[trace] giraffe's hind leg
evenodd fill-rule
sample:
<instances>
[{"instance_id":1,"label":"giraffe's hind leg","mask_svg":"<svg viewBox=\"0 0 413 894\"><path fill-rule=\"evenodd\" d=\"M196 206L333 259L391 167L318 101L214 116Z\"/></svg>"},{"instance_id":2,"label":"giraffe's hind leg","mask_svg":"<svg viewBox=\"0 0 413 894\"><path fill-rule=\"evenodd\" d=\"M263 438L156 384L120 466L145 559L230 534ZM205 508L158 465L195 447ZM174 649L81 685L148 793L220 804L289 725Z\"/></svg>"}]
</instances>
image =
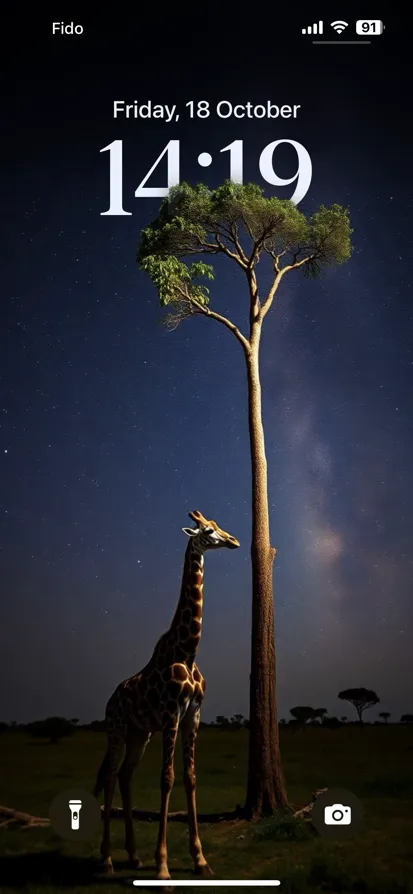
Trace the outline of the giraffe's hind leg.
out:
<instances>
[{"instance_id":1,"label":"giraffe's hind leg","mask_svg":"<svg viewBox=\"0 0 413 894\"><path fill-rule=\"evenodd\" d=\"M136 850L132 811L132 782L135 769L142 757L146 747L151 737L149 733L139 730L135 730L128 733L126 740L126 752L125 757L118 775L120 790L122 799L125 829L125 846L130 862L135 868L139 868L142 864L139 858L136 857Z\"/></svg>"},{"instance_id":2,"label":"giraffe's hind leg","mask_svg":"<svg viewBox=\"0 0 413 894\"><path fill-rule=\"evenodd\" d=\"M122 755L124 744L124 739L122 734L111 733L108 739L108 762L105 779L104 790L104 829L101 847L101 854L103 861L104 871L110 874L114 872L111 856L110 825L111 810L116 782L118 768Z\"/></svg>"}]
</instances>

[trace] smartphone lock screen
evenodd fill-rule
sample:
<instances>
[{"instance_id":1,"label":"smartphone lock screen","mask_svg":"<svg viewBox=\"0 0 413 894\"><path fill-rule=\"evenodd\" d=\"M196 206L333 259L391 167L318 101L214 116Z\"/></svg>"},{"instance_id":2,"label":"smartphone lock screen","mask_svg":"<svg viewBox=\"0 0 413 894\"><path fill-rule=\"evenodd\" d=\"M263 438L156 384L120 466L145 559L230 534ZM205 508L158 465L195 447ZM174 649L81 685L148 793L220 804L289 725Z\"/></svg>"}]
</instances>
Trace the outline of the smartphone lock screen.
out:
<instances>
[{"instance_id":1,"label":"smartphone lock screen","mask_svg":"<svg viewBox=\"0 0 413 894\"><path fill-rule=\"evenodd\" d=\"M169 26L163 10L23 13L18 24L3 24L0 367L0 889L35 894L133 889L278 888L286 894L413 894L413 561L412 68L407 23L371 4L359 13L340 8L242 10L199 9L173 10Z\"/></svg>"}]
</instances>

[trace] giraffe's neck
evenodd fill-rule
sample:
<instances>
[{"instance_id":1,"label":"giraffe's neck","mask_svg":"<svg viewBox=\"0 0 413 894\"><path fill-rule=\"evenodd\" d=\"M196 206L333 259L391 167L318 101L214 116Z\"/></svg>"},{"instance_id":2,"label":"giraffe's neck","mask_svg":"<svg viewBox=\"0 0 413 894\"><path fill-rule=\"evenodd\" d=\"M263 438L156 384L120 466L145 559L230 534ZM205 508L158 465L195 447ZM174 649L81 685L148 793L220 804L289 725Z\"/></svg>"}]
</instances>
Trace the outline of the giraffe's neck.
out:
<instances>
[{"instance_id":1,"label":"giraffe's neck","mask_svg":"<svg viewBox=\"0 0 413 894\"><path fill-rule=\"evenodd\" d=\"M191 539L186 549L180 596L174 617L167 633L168 640L172 645L174 652L174 660L179 661L184 661L188 666L192 666L200 640L202 623L203 591L203 573L204 557L195 547Z\"/></svg>"}]
</instances>

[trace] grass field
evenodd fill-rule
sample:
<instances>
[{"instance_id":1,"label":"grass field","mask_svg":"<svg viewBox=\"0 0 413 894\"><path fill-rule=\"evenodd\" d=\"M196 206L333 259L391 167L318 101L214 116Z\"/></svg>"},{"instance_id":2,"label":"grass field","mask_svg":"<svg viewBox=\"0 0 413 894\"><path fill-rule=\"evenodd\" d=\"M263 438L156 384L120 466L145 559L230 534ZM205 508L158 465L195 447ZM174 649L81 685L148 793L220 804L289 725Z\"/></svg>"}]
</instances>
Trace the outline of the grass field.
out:
<instances>
[{"instance_id":1,"label":"grass field","mask_svg":"<svg viewBox=\"0 0 413 894\"><path fill-rule=\"evenodd\" d=\"M266 820L254 827L243 821L200 825L204 851L218 879L281 879L281 894L310 894L353 892L364 894L413 894L413 727L387 726L348 726L335 730L311 728L301 731L281 730L282 755L290 801L296 807L306 805L315 789L335 786L349 789L362 800L365 812L365 830L347 843L328 841L306 826ZM101 875L99 863L100 835L92 841L74 844L60 840L50 829L0 830L0 891L9 892L23 888L26 892L82 891L119 892L135 878L154 878L155 823L136 822L137 849L145 867L138 872L126 869L122 820L112 820L113 856L116 875L109 878ZM30 739L23 733L7 732L0 737L0 804L41 816L47 816L53 796L72 785L90 790L106 746L103 734L78 731L74 737L53 745ZM198 739L197 768L198 812L225 811L244 801L248 733L202 729ZM134 806L159 810L160 740L154 737L134 781ZM192 878L186 826L180 823L168 824L169 867L173 878ZM179 754L176 763L176 780L170 810L186 809Z\"/></svg>"}]
</instances>

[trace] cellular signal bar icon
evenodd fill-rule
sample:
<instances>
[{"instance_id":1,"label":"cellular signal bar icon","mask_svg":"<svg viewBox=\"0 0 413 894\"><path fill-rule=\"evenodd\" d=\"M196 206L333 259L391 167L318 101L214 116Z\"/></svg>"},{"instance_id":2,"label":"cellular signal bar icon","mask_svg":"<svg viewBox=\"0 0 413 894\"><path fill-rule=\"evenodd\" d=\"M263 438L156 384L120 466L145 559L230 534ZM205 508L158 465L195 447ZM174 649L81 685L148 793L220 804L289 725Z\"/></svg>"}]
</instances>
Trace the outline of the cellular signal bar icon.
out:
<instances>
[{"instance_id":1,"label":"cellular signal bar icon","mask_svg":"<svg viewBox=\"0 0 413 894\"><path fill-rule=\"evenodd\" d=\"M320 21L319 22L302 29L302 34L312 34L316 35L319 34L323 34L323 23L324 22Z\"/></svg>"}]
</instances>

